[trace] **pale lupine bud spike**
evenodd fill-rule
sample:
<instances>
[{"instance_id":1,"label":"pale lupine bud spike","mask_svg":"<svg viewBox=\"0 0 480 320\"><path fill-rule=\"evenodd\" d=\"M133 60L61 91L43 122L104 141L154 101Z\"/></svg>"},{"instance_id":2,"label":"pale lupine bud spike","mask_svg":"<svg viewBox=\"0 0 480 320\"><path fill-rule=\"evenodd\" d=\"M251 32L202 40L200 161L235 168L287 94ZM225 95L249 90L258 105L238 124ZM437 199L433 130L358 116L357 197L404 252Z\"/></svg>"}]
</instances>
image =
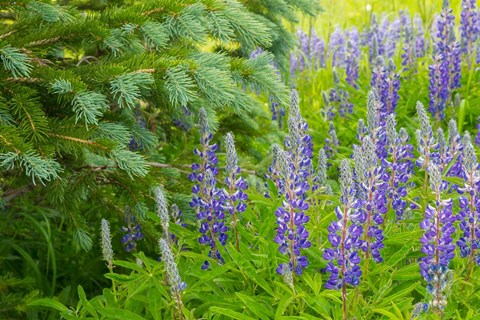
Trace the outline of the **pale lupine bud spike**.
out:
<instances>
[{"instance_id":1,"label":"pale lupine bud spike","mask_svg":"<svg viewBox=\"0 0 480 320\"><path fill-rule=\"evenodd\" d=\"M363 152L362 154L364 158L365 156L365 161L367 166L367 170L371 171L370 170L377 165L377 161L376 148L375 144L370 137L371 136L366 136L364 140L363 141Z\"/></svg>"},{"instance_id":2,"label":"pale lupine bud spike","mask_svg":"<svg viewBox=\"0 0 480 320\"><path fill-rule=\"evenodd\" d=\"M446 143L444 132L442 128L438 128L437 131L437 137L439 153L442 155L446 153L447 147L447 141Z\"/></svg>"},{"instance_id":3,"label":"pale lupine bud spike","mask_svg":"<svg viewBox=\"0 0 480 320\"><path fill-rule=\"evenodd\" d=\"M333 123L334 122L330 122L329 128L330 142L332 146L336 148L337 147L339 146L339 142L336 131L335 127Z\"/></svg>"},{"instance_id":4,"label":"pale lupine bud spike","mask_svg":"<svg viewBox=\"0 0 480 320\"><path fill-rule=\"evenodd\" d=\"M448 129L448 141L449 145L451 145L455 143L458 138L459 134L457 127L456 121L453 119L452 118L449 122Z\"/></svg>"},{"instance_id":5,"label":"pale lupine bud spike","mask_svg":"<svg viewBox=\"0 0 480 320\"><path fill-rule=\"evenodd\" d=\"M169 223L169 214L166 200L163 192L161 188L156 186L155 191L155 197L157 209L157 213L160 219L164 233L168 235Z\"/></svg>"},{"instance_id":6,"label":"pale lupine bud spike","mask_svg":"<svg viewBox=\"0 0 480 320\"><path fill-rule=\"evenodd\" d=\"M279 150L278 157L278 161L279 171L283 177L287 177L289 173L290 169L289 165L288 152L287 152L283 150Z\"/></svg>"},{"instance_id":7,"label":"pale lupine bud spike","mask_svg":"<svg viewBox=\"0 0 480 320\"><path fill-rule=\"evenodd\" d=\"M113 257L114 255L111 242L111 236L109 224L107 220L102 218L101 223L101 235L102 243L101 241L102 254L103 260L107 262L108 267L110 270L113 266Z\"/></svg>"},{"instance_id":8,"label":"pale lupine bud spike","mask_svg":"<svg viewBox=\"0 0 480 320\"><path fill-rule=\"evenodd\" d=\"M327 179L327 157L324 149L320 149L319 151L318 158L318 163L317 172L318 182L320 185L324 185Z\"/></svg>"},{"instance_id":9,"label":"pale lupine bud spike","mask_svg":"<svg viewBox=\"0 0 480 320\"><path fill-rule=\"evenodd\" d=\"M325 189L325 194L327 195L331 195L329 196L333 195L333 191L331 186L330 184L326 184Z\"/></svg>"},{"instance_id":10,"label":"pale lupine bud spike","mask_svg":"<svg viewBox=\"0 0 480 320\"><path fill-rule=\"evenodd\" d=\"M477 169L478 165L476 153L473 145L471 139L469 132L465 132L463 139L464 148L463 153L463 165L467 172L471 172Z\"/></svg>"},{"instance_id":11,"label":"pale lupine bud spike","mask_svg":"<svg viewBox=\"0 0 480 320\"><path fill-rule=\"evenodd\" d=\"M329 96L328 98L327 93L326 91L322 91L322 97L324 101L325 105L329 105L330 103Z\"/></svg>"},{"instance_id":12,"label":"pale lupine bud spike","mask_svg":"<svg viewBox=\"0 0 480 320\"><path fill-rule=\"evenodd\" d=\"M161 238L159 241L159 245L160 251L165 267L168 281L171 287L172 294L177 294L186 288L186 283L182 281L178 272L178 269L173 257L173 255L169 246L169 245L165 239Z\"/></svg>"},{"instance_id":13,"label":"pale lupine bud spike","mask_svg":"<svg viewBox=\"0 0 480 320\"><path fill-rule=\"evenodd\" d=\"M366 128L365 123L363 119L359 119L358 121L357 132L357 138L361 141L366 132Z\"/></svg>"},{"instance_id":14,"label":"pale lupine bud spike","mask_svg":"<svg viewBox=\"0 0 480 320\"><path fill-rule=\"evenodd\" d=\"M420 126L420 129L423 136L428 136L431 134L432 130L430 120L424 107L422 103L418 101L416 107L418 117Z\"/></svg>"},{"instance_id":15,"label":"pale lupine bud spike","mask_svg":"<svg viewBox=\"0 0 480 320\"><path fill-rule=\"evenodd\" d=\"M208 123L208 119L206 111L204 108L201 108L199 114L199 130L201 134L205 134L210 133L210 128Z\"/></svg>"},{"instance_id":16,"label":"pale lupine bud spike","mask_svg":"<svg viewBox=\"0 0 480 320\"><path fill-rule=\"evenodd\" d=\"M292 116L292 115L295 117L300 117L299 102L299 98L297 90L293 89L291 91L291 98L290 111L289 115Z\"/></svg>"},{"instance_id":17,"label":"pale lupine bud spike","mask_svg":"<svg viewBox=\"0 0 480 320\"><path fill-rule=\"evenodd\" d=\"M442 181L442 173L439 166L436 165L432 163L429 166L429 173L431 185L433 190L440 190L441 185Z\"/></svg>"},{"instance_id":18,"label":"pale lupine bud spike","mask_svg":"<svg viewBox=\"0 0 480 320\"><path fill-rule=\"evenodd\" d=\"M413 310L411 314L410 320L413 320L428 310L428 304L420 302L414 305Z\"/></svg>"},{"instance_id":19,"label":"pale lupine bud spike","mask_svg":"<svg viewBox=\"0 0 480 320\"><path fill-rule=\"evenodd\" d=\"M402 127L399 132L398 135L398 136L402 142L406 142L408 141L410 137L405 128Z\"/></svg>"},{"instance_id":20,"label":"pale lupine bud spike","mask_svg":"<svg viewBox=\"0 0 480 320\"><path fill-rule=\"evenodd\" d=\"M386 123L386 132L389 146L393 146L397 144L398 136L398 134L396 130L396 123L395 114L391 113L388 117Z\"/></svg>"},{"instance_id":21,"label":"pale lupine bud spike","mask_svg":"<svg viewBox=\"0 0 480 320\"><path fill-rule=\"evenodd\" d=\"M230 173L237 169L237 156L234 139L233 135L229 132L226 136L225 140L226 148L226 172Z\"/></svg>"},{"instance_id":22,"label":"pale lupine bud spike","mask_svg":"<svg viewBox=\"0 0 480 320\"><path fill-rule=\"evenodd\" d=\"M353 154L354 164L356 176L357 181L360 183L364 182L364 181L366 177L367 167L366 158L363 153L364 153L364 151L361 146L354 145L353 148Z\"/></svg>"},{"instance_id":23,"label":"pale lupine bud spike","mask_svg":"<svg viewBox=\"0 0 480 320\"><path fill-rule=\"evenodd\" d=\"M461 102L462 99L460 94L458 93L456 93L454 97L454 107L458 107L457 108L460 106Z\"/></svg>"},{"instance_id":24,"label":"pale lupine bud spike","mask_svg":"<svg viewBox=\"0 0 480 320\"><path fill-rule=\"evenodd\" d=\"M381 106L379 100L377 91L373 88L369 91L367 99L367 122L368 130L375 130L378 126L379 124L378 113Z\"/></svg>"},{"instance_id":25,"label":"pale lupine bud spike","mask_svg":"<svg viewBox=\"0 0 480 320\"><path fill-rule=\"evenodd\" d=\"M353 185L353 176L351 168L348 160L347 159L343 159L340 165L340 173L339 182L340 180L341 193L342 195L345 199L349 197L349 193Z\"/></svg>"}]
</instances>

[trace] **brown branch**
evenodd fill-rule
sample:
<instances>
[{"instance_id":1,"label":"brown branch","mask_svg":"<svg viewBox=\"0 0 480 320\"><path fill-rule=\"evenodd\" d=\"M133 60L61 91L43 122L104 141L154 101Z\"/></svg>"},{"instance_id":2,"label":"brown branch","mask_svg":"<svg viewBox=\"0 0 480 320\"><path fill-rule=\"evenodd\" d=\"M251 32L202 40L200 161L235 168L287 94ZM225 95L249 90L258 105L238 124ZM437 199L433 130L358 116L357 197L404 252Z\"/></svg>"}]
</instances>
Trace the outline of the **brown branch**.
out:
<instances>
[{"instance_id":1,"label":"brown branch","mask_svg":"<svg viewBox=\"0 0 480 320\"><path fill-rule=\"evenodd\" d=\"M81 139L79 138L68 136L52 133L47 134L52 137L70 141L77 142L83 144L92 145L90 146L98 147L104 150L108 150L110 149L94 141Z\"/></svg>"}]
</instances>

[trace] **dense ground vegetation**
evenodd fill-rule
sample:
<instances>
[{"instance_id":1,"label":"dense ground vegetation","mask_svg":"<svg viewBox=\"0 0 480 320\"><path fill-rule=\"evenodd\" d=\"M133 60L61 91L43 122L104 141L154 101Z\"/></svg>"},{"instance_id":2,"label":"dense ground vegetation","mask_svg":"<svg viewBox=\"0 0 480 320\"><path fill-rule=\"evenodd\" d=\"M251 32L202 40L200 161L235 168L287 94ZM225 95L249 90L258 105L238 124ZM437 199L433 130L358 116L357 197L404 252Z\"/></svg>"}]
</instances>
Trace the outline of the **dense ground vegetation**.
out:
<instances>
[{"instance_id":1,"label":"dense ground vegetation","mask_svg":"<svg viewBox=\"0 0 480 320\"><path fill-rule=\"evenodd\" d=\"M480 12L474 0L432 5L427 1L416 3L339 1L322 3L323 14L315 1L152 0L144 1L22 1L1 4L0 55L0 160L1 170L0 269L0 318L11 319L411 319L476 319L480 313L480 193L480 175L477 157L479 104Z\"/></svg>"}]
</instances>

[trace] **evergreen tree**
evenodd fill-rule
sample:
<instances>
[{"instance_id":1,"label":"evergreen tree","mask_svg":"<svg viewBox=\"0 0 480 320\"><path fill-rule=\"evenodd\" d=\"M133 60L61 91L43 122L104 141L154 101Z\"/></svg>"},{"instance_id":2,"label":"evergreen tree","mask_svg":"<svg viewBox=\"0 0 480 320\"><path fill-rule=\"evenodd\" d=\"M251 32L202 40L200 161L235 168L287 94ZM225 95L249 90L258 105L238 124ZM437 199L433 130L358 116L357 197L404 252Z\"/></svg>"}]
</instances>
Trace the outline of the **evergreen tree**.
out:
<instances>
[{"instance_id":1,"label":"evergreen tree","mask_svg":"<svg viewBox=\"0 0 480 320\"><path fill-rule=\"evenodd\" d=\"M212 129L218 128L219 121L234 116L248 122L263 108L252 92L266 93L285 106L288 101L288 92L270 65L273 58L284 66L295 40L283 25L284 21L296 21L297 13L316 14L318 7L314 1L279 0L273 1L200 0L88 1L20 1L0 3L0 167L0 191L3 212L0 226L1 256L16 258L0 260L0 289L0 301L9 301L0 307L0 318L8 317L12 309L22 312L22 291L36 293L35 288L47 295L58 291L55 251L65 251L65 264L88 258L77 256L71 247L87 251L92 248L92 239L103 216L113 222L123 221L124 206L131 205L135 218L141 219L154 207L152 187L161 184L174 191L187 191L187 187L176 184L183 169L171 165L175 159L171 151L181 156L183 147L179 142L197 140L183 134L181 129L193 125L200 109L205 107ZM259 46L266 52L250 60L249 53ZM79 282L89 274L87 269L73 280ZM177 202L184 203L188 197L176 194ZM13 238L23 241L22 247L8 240ZM19 291L9 291L10 284L16 284ZM155 229L147 227L145 233L155 234Z\"/></svg>"}]
</instances>

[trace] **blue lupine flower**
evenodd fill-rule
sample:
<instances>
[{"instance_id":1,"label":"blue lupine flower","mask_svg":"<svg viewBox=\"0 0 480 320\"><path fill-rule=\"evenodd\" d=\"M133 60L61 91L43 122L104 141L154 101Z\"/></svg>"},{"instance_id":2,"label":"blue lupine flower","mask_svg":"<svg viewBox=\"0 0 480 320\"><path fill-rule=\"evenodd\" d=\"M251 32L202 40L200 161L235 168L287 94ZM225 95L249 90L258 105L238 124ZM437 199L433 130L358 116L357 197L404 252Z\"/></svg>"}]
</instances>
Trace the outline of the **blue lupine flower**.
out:
<instances>
[{"instance_id":1,"label":"blue lupine flower","mask_svg":"<svg viewBox=\"0 0 480 320\"><path fill-rule=\"evenodd\" d=\"M337 220L333 221L328 228L329 233L328 238L332 248L328 248L324 250L323 258L328 261L326 271L331 274L325 285L327 289L344 289L347 285L358 286L362 272L360 266L360 260L359 251L362 246L362 239L363 230L361 225L364 221L364 214L358 210L359 202L355 197L356 192L354 186L352 170L347 159L341 161L340 169L341 205L335 208L335 213Z\"/></svg>"},{"instance_id":2,"label":"blue lupine flower","mask_svg":"<svg viewBox=\"0 0 480 320\"><path fill-rule=\"evenodd\" d=\"M474 46L477 39L479 30L477 22L477 9L476 0L462 0L462 9L460 19L461 48L462 53L467 56L467 61L470 63L473 54L475 49Z\"/></svg>"},{"instance_id":3,"label":"blue lupine flower","mask_svg":"<svg viewBox=\"0 0 480 320\"><path fill-rule=\"evenodd\" d=\"M358 89L357 81L359 77L359 73L358 72L360 55L359 40L359 34L357 28L353 28L349 31L347 31L346 62L346 82L350 84L353 88Z\"/></svg>"},{"instance_id":4,"label":"blue lupine flower","mask_svg":"<svg viewBox=\"0 0 480 320\"><path fill-rule=\"evenodd\" d=\"M380 159L385 159L387 155L385 126L386 122L386 114L385 109L380 100L377 91L373 89L369 91L367 99L367 123L366 132L370 137L376 147L376 153Z\"/></svg>"},{"instance_id":5,"label":"blue lupine flower","mask_svg":"<svg viewBox=\"0 0 480 320\"><path fill-rule=\"evenodd\" d=\"M288 128L289 132L284 141L286 151L289 153L293 163L295 172L300 178L302 182L307 181L308 177L313 173L312 161L313 145L311 136L307 133L308 129L308 125L301 115L299 108L299 99L297 91L292 89L291 103L288 120Z\"/></svg>"},{"instance_id":6,"label":"blue lupine flower","mask_svg":"<svg viewBox=\"0 0 480 320\"><path fill-rule=\"evenodd\" d=\"M218 148L217 144L210 144L213 137L210 131L205 110L202 108L200 111L200 120L199 125L201 149L195 149L193 153L201 158L201 162L192 164L192 172L189 176L189 180L196 183L192 188L192 200L189 205L195 209L197 218L200 220L200 231L202 234L198 240L200 244L206 245L210 246L209 257L213 258L223 264L224 261L217 247L219 242L223 247L226 244L228 227L224 224L225 214L225 193L216 186L216 176L218 173L217 165L218 161L215 152ZM206 270L209 265L207 260L201 268Z\"/></svg>"},{"instance_id":7,"label":"blue lupine flower","mask_svg":"<svg viewBox=\"0 0 480 320\"><path fill-rule=\"evenodd\" d=\"M328 56L332 63L332 67L338 67L343 68L345 64L345 47L346 43L345 36L342 30L338 25L335 29L331 35L328 47Z\"/></svg>"},{"instance_id":8,"label":"blue lupine flower","mask_svg":"<svg viewBox=\"0 0 480 320\"><path fill-rule=\"evenodd\" d=\"M308 267L308 261L306 257L301 255L301 249L308 248L312 244L308 240L309 232L305 229L304 224L309 221L309 217L304 212L310 207L305 199L305 192L310 189L309 183L309 177L313 174L312 157L312 142L311 136L307 133L308 127L306 122L300 114L298 96L295 90L293 90L288 121L289 132L285 139L285 151L279 150L277 161L280 173L280 179L284 189L284 200L281 207L278 208L275 213L278 225L275 242L280 245L279 251L283 254L289 254L289 264L279 264L277 272L284 275L286 268L298 275L302 274L304 268Z\"/></svg>"},{"instance_id":9,"label":"blue lupine flower","mask_svg":"<svg viewBox=\"0 0 480 320\"><path fill-rule=\"evenodd\" d=\"M416 35L415 40L415 49L416 57L419 58L424 57L426 51L423 27L423 22L419 14L415 14L413 22L414 22Z\"/></svg>"},{"instance_id":10,"label":"blue lupine flower","mask_svg":"<svg viewBox=\"0 0 480 320\"><path fill-rule=\"evenodd\" d=\"M327 109L327 114L328 120L332 120L335 115L334 110L335 108L338 112L341 117L345 117L346 114L351 114L353 111L353 104L349 100L349 96L348 92L341 86L339 78L337 73L334 69L333 73L334 81L334 87L330 89L329 96L329 103L330 101L329 109Z\"/></svg>"},{"instance_id":11,"label":"blue lupine flower","mask_svg":"<svg viewBox=\"0 0 480 320\"><path fill-rule=\"evenodd\" d=\"M401 36L401 26L400 19L395 19L395 20L388 24L388 26L385 45L385 55L384 53L385 58L391 58L394 54L396 49L396 45L399 41L398 40Z\"/></svg>"},{"instance_id":12,"label":"blue lupine flower","mask_svg":"<svg viewBox=\"0 0 480 320\"><path fill-rule=\"evenodd\" d=\"M388 147L388 153L390 157L390 161L384 160L385 167L389 168L390 177L389 182L388 196L392 201L392 207L396 213L397 220L402 220L404 217L404 213L407 206L407 202L405 198L407 194L408 181L413 173L413 165L410 159L413 158L413 146L408 143L409 139L409 135L404 128L401 128L399 133L397 133L395 115L391 114L387 119L386 128Z\"/></svg>"},{"instance_id":13,"label":"blue lupine flower","mask_svg":"<svg viewBox=\"0 0 480 320\"><path fill-rule=\"evenodd\" d=\"M240 176L240 168L237 163L237 155L235 147L233 135L228 133L225 140L226 148L226 166L225 170L226 176L225 181L227 188L225 191L225 204L227 212L231 215L232 219L235 237L235 245L238 251L239 249L239 237L237 227L237 222L238 218L237 214L242 213L247 209L246 201L248 197L244 191L247 187L247 184L244 179Z\"/></svg>"},{"instance_id":14,"label":"blue lupine flower","mask_svg":"<svg viewBox=\"0 0 480 320\"><path fill-rule=\"evenodd\" d=\"M125 210L125 220L126 226L121 226L121 231L126 234L121 238L121 242L126 252L130 252L135 251L137 245L137 241L142 240L144 236L141 230L141 225L137 221L136 217L132 213L130 208L127 206Z\"/></svg>"},{"instance_id":15,"label":"blue lupine flower","mask_svg":"<svg viewBox=\"0 0 480 320\"><path fill-rule=\"evenodd\" d=\"M389 177L379 159L376 153L376 147L370 136L365 136L362 141L362 146L355 146L353 153L356 177L359 190L357 191L359 196L362 200L362 209L365 215L364 224L365 241L363 242L362 249L366 254L365 258L368 259L370 254L376 263L383 261L379 250L384 247L383 240L383 231L381 228L384 220L384 216L387 211L387 190Z\"/></svg>"},{"instance_id":16,"label":"blue lupine flower","mask_svg":"<svg viewBox=\"0 0 480 320\"><path fill-rule=\"evenodd\" d=\"M278 225L274 241L280 246L279 252L289 256L289 263L280 263L276 271L280 274L284 274L287 269L296 274L301 275L303 271L308 265L307 257L301 254L302 249L308 248L312 245L308 240L309 232L305 229L304 224L308 222L310 218L304 213L310 207L304 197L305 192L309 189L308 183L304 181L295 166L292 156L289 152L280 150L278 159L281 172L281 177L285 186L285 198L281 206L275 211Z\"/></svg>"},{"instance_id":17,"label":"blue lupine flower","mask_svg":"<svg viewBox=\"0 0 480 320\"><path fill-rule=\"evenodd\" d=\"M461 222L459 226L462 232L462 235L457 242L460 252L461 257L470 257L470 263L476 262L480 266L480 253L478 249L480 249L480 200L479 193L480 173L478 169L478 162L474 147L472 144L470 136L467 131L464 137L464 151L463 170L465 183L460 191L466 195L459 198L460 211L458 212L457 219Z\"/></svg>"},{"instance_id":18,"label":"blue lupine flower","mask_svg":"<svg viewBox=\"0 0 480 320\"><path fill-rule=\"evenodd\" d=\"M425 219L420 223L420 227L424 230L424 234L421 239L422 247L421 251L426 255L419 259L420 271L421 275L427 282L427 291L432 297L430 304L433 310L443 312L446 305L446 296L445 289L449 281L449 273L448 268L450 261L454 256L455 245L453 243L452 235L455 231L454 223L455 219L452 212L452 199L442 199L442 180L440 168L436 165L432 163L429 167L429 171L431 186L436 198L434 207L428 204L425 213Z\"/></svg>"}]
</instances>

